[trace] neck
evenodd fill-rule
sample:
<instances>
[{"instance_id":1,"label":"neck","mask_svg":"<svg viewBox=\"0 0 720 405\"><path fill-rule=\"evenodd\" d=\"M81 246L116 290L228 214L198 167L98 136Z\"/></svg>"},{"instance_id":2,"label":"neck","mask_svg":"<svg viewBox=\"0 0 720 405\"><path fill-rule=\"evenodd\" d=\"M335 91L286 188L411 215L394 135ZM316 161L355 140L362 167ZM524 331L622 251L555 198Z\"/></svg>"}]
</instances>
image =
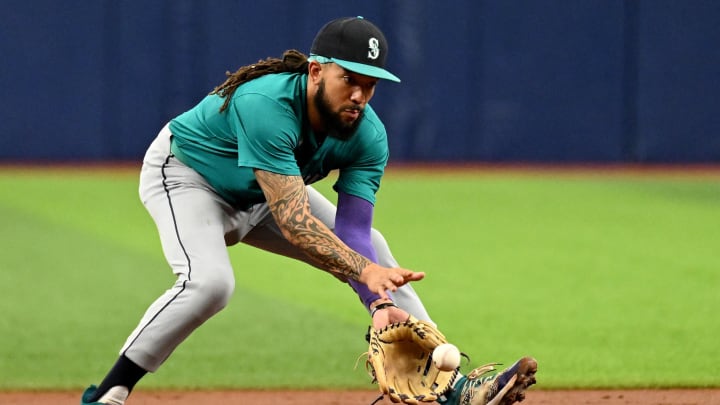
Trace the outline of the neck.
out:
<instances>
[{"instance_id":1,"label":"neck","mask_svg":"<svg viewBox=\"0 0 720 405\"><path fill-rule=\"evenodd\" d=\"M306 105L307 115L310 126L314 132L319 133L325 133L325 127L318 110L313 100L316 92L308 88L307 94Z\"/></svg>"}]
</instances>

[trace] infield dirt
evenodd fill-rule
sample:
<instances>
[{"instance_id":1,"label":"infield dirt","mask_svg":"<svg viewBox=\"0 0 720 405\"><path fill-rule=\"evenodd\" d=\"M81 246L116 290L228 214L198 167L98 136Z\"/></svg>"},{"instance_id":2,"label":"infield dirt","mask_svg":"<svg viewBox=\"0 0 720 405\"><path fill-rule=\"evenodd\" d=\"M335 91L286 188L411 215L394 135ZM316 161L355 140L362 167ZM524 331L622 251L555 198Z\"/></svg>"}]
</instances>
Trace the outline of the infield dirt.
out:
<instances>
[{"instance_id":1,"label":"infield dirt","mask_svg":"<svg viewBox=\"0 0 720 405\"><path fill-rule=\"evenodd\" d=\"M167 404L182 405L249 404L260 405L369 405L379 396L377 391L191 391L169 391L155 392L138 390L128 402L128 405L163 405ZM552 390L530 389L521 405L720 405L720 389L664 389L620 390ZM79 404L80 391L76 392L8 392L0 393L0 404L9 405ZM390 400L384 399L377 404L393 404Z\"/></svg>"}]
</instances>

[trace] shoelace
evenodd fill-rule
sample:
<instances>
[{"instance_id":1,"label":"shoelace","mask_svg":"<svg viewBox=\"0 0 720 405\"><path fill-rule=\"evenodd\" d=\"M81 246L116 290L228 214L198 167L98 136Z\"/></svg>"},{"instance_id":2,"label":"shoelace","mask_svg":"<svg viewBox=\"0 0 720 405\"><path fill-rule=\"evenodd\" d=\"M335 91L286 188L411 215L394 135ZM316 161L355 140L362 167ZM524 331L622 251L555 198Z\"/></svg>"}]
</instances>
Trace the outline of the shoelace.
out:
<instances>
[{"instance_id":1,"label":"shoelace","mask_svg":"<svg viewBox=\"0 0 720 405\"><path fill-rule=\"evenodd\" d=\"M462 405L470 405L475 395L476 391L476 387L482 386L484 383L492 381L496 376L492 376L480 377L478 376L473 378L468 378L463 385L463 387L460 393L459 404ZM488 400L496 395L498 391L498 387L494 384L493 385L488 393Z\"/></svg>"}]
</instances>

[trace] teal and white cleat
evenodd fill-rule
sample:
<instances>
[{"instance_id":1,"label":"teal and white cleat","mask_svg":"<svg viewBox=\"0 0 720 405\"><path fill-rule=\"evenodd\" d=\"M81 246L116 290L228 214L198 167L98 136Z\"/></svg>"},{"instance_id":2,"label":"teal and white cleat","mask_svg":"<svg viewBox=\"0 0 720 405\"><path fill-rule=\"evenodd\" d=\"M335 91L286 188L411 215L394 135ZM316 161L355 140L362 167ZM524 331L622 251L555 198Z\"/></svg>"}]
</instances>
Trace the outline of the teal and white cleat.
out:
<instances>
[{"instance_id":1,"label":"teal and white cleat","mask_svg":"<svg viewBox=\"0 0 720 405\"><path fill-rule=\"evenodd\" d=\"M475 369L466 376L462 376L456 382L453 389L446 393L444 397L437 401L444 405L510 405L525 399L524 391L536 382L537 362L533 357L523 357L510 367L497 374L483 377L487 373L495 370L495 364L490 364Z\"/></svg>"},{"instance_id":2,"label":"teal and white cleat","mask_svg":"<svg viewBox=\"0 0 720 405\"><path fill-rule=\"evenodd\" d=\"M129 390L125 387L121 386L116 386L112 388L99 399L93 402L89 402L94 396L97 389L96 385L92 385L83 392L81 401L81 405L123 405L129 394Z\"/></svg>"}]
</instances>

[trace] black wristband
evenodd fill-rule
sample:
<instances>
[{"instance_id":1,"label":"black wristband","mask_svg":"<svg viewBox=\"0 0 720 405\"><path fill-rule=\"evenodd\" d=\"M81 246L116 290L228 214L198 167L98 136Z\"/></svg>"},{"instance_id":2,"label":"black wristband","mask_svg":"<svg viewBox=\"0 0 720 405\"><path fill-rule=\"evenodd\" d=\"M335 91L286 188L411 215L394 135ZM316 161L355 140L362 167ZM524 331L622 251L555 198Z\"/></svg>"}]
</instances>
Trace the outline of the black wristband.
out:
<instances>
[{"instance_id":1,"label":"black wristband","mask_svg":"<svg viewBox=\"0 0 720 405\"><path fill-rule=\"evenodd\" d=\"M387 303L382 303L377 305L371 312L371 318L375 316L373 315L379 310L384 309L390 307L398 307L392 302L385 302Z\"/></svg>"}]
</instances>

